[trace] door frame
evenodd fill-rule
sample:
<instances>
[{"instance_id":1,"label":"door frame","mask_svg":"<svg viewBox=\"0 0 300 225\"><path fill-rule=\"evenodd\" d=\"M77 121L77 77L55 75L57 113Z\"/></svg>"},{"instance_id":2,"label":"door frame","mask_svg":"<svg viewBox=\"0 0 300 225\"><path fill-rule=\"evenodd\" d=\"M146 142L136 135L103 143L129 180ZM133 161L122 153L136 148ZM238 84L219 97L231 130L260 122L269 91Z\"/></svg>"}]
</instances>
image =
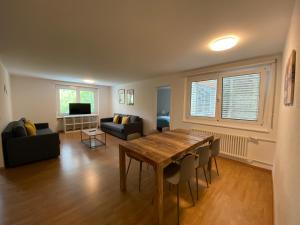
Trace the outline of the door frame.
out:
<instances>
[{"instance_id":1,"label":"door frame","mask_svg":"<svg viewBox=\"0 0 300 225\"><path fill-rule=\"evenodd\" d=\"M169 114L170 118L170 122L169 126L171 131L172 125L172 117L173 119L172 111L173 113L172 104L173 106L172 101L172 88L170 84L164 84L166 85L161 85L156 87L155 90L156 94L154 95L156 96L155 101L155 130L157 130L157 116L158 106L157 108L158 104L158 90L161 88L169 88L170 90L170 102L169 100L170 107Z\"/></svg>"}]
</instances>

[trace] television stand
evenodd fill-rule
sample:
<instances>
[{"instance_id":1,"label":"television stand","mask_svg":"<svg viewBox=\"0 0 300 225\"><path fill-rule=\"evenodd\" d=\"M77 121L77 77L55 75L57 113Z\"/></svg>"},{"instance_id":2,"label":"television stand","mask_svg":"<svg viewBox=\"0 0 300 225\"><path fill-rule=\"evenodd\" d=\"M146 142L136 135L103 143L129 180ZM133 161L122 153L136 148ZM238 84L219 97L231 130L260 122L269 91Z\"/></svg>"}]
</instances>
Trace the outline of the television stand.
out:
<instances>
[{"instance_id":1,"label":"television stand","mask_svg":"<svg viewBox=\"0 0 300 225\"><path fill-rule=\"evenodd\" d=\"M65 133L76 132L86 129L97 128L99 127L99 115L97 114L79 114L77 115L68 115L63 117L64 131Z\"/></svg>"}]
</instances>

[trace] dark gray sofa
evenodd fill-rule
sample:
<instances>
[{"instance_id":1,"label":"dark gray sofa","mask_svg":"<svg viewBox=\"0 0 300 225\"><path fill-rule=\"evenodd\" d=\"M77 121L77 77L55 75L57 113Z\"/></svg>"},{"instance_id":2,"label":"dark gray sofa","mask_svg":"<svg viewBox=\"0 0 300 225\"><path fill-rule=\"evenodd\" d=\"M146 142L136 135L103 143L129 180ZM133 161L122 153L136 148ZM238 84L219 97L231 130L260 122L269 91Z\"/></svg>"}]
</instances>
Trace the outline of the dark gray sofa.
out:
<instances>
[{"instance_id":1,"label":"dark gray sofa","mask_svg":"<svg viewBox=\"0 0 300 225\"><path fill-rule=\"evenodd\" d=\"M59 137L58 133L53 132L49 127L47 123L41 123L35 124L37 131L37 136L27 136L26 127L25 129L24 122L25 121L23 118L18 121L14 121L8 124L6 128L2 131L2 142L5 167L13 167L24 164L51 158L58 157L60 154L60 144Z\"/></svg>"},{"instance_id":2,"label":"dark gray sofa","mask_svg":"<svg viewBox=\"0 0 300 225\"><path fill-rule=\"evenodd\" d=\"M100 119L100 126L101 130L114 136L118 137L122 139L127 140L127 136L134 133L139 133L142 137L143 133L143 119L137 116L131 115L118 114L120 117L119 122L118 124L114 123L113 122L113 117ZM125 125L121 124L121 118L124 116L129 116L129 123Z\"/></svg>"}]
</instances>

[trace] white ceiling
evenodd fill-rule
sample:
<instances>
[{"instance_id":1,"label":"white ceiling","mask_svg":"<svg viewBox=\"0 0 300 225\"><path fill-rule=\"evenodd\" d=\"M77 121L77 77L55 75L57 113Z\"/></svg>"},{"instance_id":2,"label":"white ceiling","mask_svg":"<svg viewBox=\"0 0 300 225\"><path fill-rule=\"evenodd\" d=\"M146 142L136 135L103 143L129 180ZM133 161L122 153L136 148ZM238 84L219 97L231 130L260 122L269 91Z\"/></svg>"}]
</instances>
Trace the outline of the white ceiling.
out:
<instances>
[{"instance_id":1,"label":"white ceiling","mask_svg":"<svg viewBox=\"0 0 300 225\"><path fill-rule=\"evenodd\" d=\"M249 1L233 0L130 0L28 0L24 1L14 0L0 0L0 57L10 73L68 81L79 82L83 79L96 79L97 83L111 85L143 79L241 59L282 52L283 48L294 0L253 0ZM231 50L224 52L211 52L208 48L208 44L212 39L227 34L235 34L241 37L239 45Z\"/></svg>"}]
</instances>

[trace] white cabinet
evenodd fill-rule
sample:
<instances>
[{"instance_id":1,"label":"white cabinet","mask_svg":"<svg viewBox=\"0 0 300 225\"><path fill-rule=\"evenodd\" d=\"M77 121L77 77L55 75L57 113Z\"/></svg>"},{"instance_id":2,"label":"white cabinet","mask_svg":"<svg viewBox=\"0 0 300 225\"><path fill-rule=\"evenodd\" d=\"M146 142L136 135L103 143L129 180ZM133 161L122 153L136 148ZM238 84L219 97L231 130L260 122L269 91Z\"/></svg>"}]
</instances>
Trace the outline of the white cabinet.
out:
<instances>
[{"instance_id":1,"label":"white cabinet","mask_svg":"<svg viewBox=\"0 0 300 225\"><path fill-rule=\"evenodd\" d=\"M65 116L63 117L64 131L65 133L79 131L84 129L97 128L99 127L99 118L98 114L86 114L82 115L71 115Z\"/></svg>"}]
</instances>

